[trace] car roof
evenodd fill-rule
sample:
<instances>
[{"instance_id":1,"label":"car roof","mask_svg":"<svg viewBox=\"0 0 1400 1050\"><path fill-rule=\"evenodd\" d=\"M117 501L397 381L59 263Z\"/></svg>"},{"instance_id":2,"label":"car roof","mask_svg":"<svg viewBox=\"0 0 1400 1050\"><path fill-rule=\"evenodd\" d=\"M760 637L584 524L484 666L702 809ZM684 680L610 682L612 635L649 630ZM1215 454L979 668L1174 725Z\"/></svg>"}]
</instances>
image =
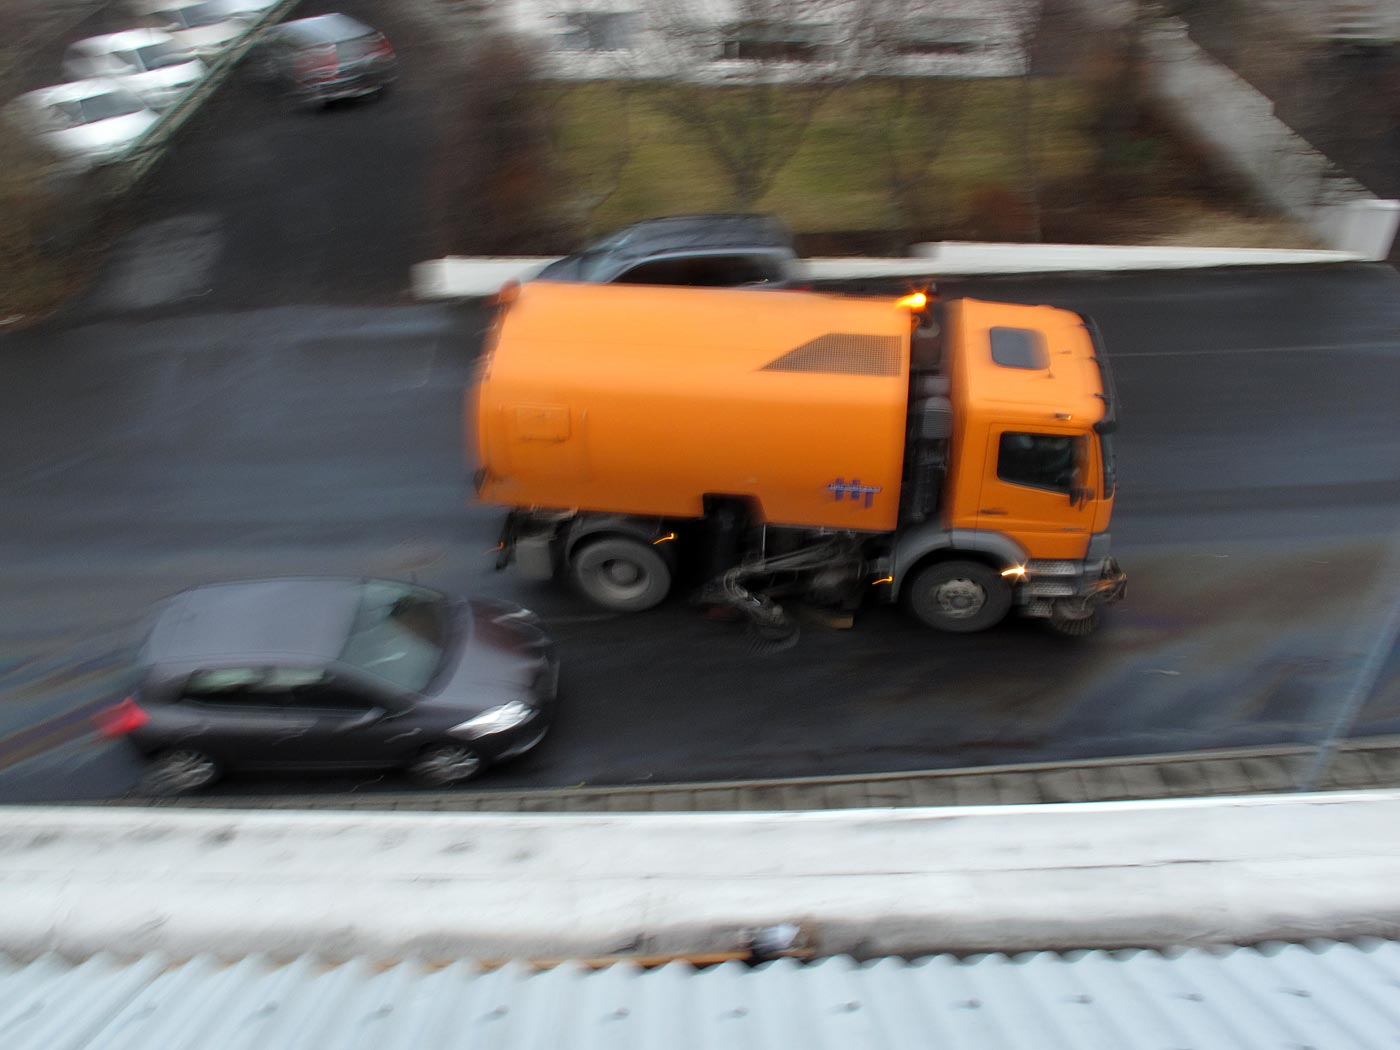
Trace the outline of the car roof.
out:
<instances>
[{"instance_id":1,"label":"car roof","mask_svg":"<svg viewBox=\"0 0 1400 1050\"><path fill-rule=\"evenodd\" d=\"M303 661L330 661L337 657L343 648L359 604L364 580L336 577L289 577L204 585L174 596L162 609L144 647L142 661L148 669L199 664L212 667L254 662Z\"/></svg>"},{"instance_id":2,"label":"car roof","mask_svg":"<svg viewBox=\"0 0 1400 1050\"><path fill-rule=\"evenodd\" d=\"M331 13L322 15L285 22L279 28L280 35L298 42L311 43L331 43L353 39L374 33L374 29L344 14Z\"/></svg>"},{"instance_id":3,"label":"car roof","mask_svg":"<svg viewBox=\"0 0 1400 1050\"><path fill-rule=\"evenodd\" d=\"M160 30L142 28L128 30L84 39L71 44L71 48L95 54L132 49L165 42L174 43L174 38Z\"/></svg>"},{"instance_id":4,"label":"car roof","mask_svg":"<svg viewBox=\"0 0 1400 1050\"><path fill-rule=\"evenodd\" d=\"M729 249L792 251L792 237L785 225L773 216L754 214L726 214L716 213L659 217L634 224L601 241L596 247L620 259L630 259L659 254L683 251L717 251Z\"/></svg>"},{"instance_id":5,"label":"car roof","mask_svg":"<svg viewBox=\"0 0 1400 1050\"><path fill-rule=\"evenodd\" d=\"M51 86L25 93L21 98L41 105L50 106L62 103L94 97L119 91L130 94L131 90L116 80L105 78L90 78Z\"/></svg>"}]
</instances>

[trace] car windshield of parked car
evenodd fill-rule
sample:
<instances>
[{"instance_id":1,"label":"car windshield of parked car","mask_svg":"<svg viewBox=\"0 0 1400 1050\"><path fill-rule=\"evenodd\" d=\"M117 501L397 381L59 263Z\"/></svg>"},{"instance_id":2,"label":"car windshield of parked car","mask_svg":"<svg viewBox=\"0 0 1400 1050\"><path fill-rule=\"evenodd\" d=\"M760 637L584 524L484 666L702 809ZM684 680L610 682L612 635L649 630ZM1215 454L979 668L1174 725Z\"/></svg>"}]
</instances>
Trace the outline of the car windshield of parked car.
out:
<instances>
[{"instance_id":1,"label":"car windshield of parked car","mask_svg":"<svg viewBox=\"0 0 1400 1050\"><path fill-rule=\"evenodd\" d=\"M59 103L55 107L68 125L75 127L140 112L144 108L139 98L130 92L115 91Z\"/></svg>"},{"instance_id":2,"label":"car windshield of parked car","mask_svg":"<svg viewBox=\"0 0 1400 1050\"><path fill-rule=\"evenodd\" d=\"M139 69L146 71L150 71L182 64L189 61L189 55L180 47L171 41L162 41L122 53L124 57Z\"/></svg>"},{"instance_id":3,"label":"car windshield of parked car","mask_svg":"<svg viewBox=\"0 0 1400 1050\"><path fill-rule=\"evenodd\" d=\"M181 29L198 28L218 24L226 21L231 17L228 11L222 4L214 2L206 2L192 5L172 8L159 12L159 17L171 25Z\"/></svg>"},{"instance_id":4,"label":"car windshield of parked car","mask_svg":"<svg viewBox=\"0 0 1400 1050\"><path fill-rule=\"evenodd\" d=\"M401 689L420 693L432 680L445 657L451 620L450 604L445 596L427 589L401 584L375 581L364 584L357 612L340 659L343 663L373 675Z\"/></svg>"}]
</instances>

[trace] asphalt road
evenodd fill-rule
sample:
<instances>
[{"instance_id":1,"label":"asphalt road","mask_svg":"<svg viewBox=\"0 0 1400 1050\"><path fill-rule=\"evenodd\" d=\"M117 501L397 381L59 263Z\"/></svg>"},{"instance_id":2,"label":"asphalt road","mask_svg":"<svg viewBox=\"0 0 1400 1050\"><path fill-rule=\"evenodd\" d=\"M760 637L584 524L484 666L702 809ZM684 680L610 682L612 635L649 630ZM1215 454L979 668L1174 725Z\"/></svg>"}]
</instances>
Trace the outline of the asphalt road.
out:
<instances>
[{"instance_id":1,"label":"asphalt road","mask_svg":"<svg viewBox=\"0 0 1400 1050\"><path fill-rule=\"evenodd\" d=\"M1317 740L1360 684L1365 701L1359 732L1400 731L1400 661L1383 627L1400 590L1400 427L1400 281L1389 267L945 283L943 291L1060 303L1095 314L1111 350L1124 409L1116 545L1132 580L1129 597L1095 638L1073 643L1017 622L973 639L929 634L892 609L871 609L850 632L808 628L792 650L755 654L735 627L703 620L679 602L638 618L599 614L567 593L490 570L499 512L472 504L460 453L461 397L484 319L479 310L403 304L408 264L431 254L432 224L425 183L436 132L432 80L420 73L380 104L296 116L237 86L202 118L146 191L123 242L92 292L57 322L0 338L0 800L110 797L129 789L138 767L122 748L98 745L87 728L92 709L124 694L130 654L153 599L206 580L292 572L413 573L426 584L522 600L549 619L565 656L564 705L554 733L535 754L484 782L499 786L597 784L883 771ZM226 790L375 789L392 783L231 783ZM387 25L403 56L418 48L410 26Z\"/></svg>"},{"instance_id":2,"label":"asphalt road","mask_svg":"<svg viewBox=\"0 0 1400 1050\"><path fill-rule=\"evenodd\" d=\"M1094 313L1110 346L1124 408L1117 544L1132 581L1130 596L1096 637L1076 644L1021 623L970 639L929 634L892 609L872 608L850 632L809 627L793 650L756 655L734 627L704 620L680 603L637 618L598 614L567 593L490 569L498 511L471 504L459 450L461 395L483 318L436 307L281 308L80 324L11 337L4 347L10 380L0 393L0 444L7 497L0 509L6 735L0 741L0 797L89 796L124 792L136 768L123 754L88 741L83 707L122 694L125 659L152 599L205 579L288 572L416 573L427 584L518 599L542 611L558 635L566 665L564 707L554 734L535 755L492 779L499 787L844 773L1313 740L1329 725L1374 644L1400 581L1400 438L1393 407L1400 388L1399 281L1387 267L997 283L946 290L1063 303ZM1392 652L1361 723L1366 732L1400 730L1400 675ZM292 786L232 784L239 792Z\"/></svg>"}]
</instances>

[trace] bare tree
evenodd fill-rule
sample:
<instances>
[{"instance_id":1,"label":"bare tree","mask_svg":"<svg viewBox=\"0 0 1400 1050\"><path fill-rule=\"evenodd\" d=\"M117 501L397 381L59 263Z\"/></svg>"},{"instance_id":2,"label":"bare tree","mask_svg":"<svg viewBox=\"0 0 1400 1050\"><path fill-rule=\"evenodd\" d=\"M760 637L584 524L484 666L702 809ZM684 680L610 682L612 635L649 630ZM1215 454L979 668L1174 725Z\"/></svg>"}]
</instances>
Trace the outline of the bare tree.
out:
<instances>
[{"instance_id":1,"label":"bare tree","mask_svg":"<svg viewBox=\"0 0 1400 1050\"><path fill-rule=\"evenodd\" d=\"M641 73L655 82L654 104L706 148L723 176L737 207L751 208L768 193L778 175L798 151L814 118L835 89L860 75L859 56L875 11L890 0L713 0L708 4L687 0L652 0L647 47L639 54Z\"/></svg>"},{"instance_id":2,"label":"bare tree","mask_svg":"<svg viewBox=\"0 0 1400 1050\"><path fill-rule=\"evenodd\" d=\"M968 94L965 82L956 78L890 77L867 82L859 96L861 134L873 159L878 163L890 200L909 234L924 233L942 218L932 203L937 185L936 165L958 123Z\"/></svg>"},{"instance_id":3,"label":"bare tree","mask_svg":"<svg viewBox=\"0 0 1400 1050\"><path fill-rule=\"evenodd\" d=\"M1042 229L1040 196L1039 151L1037 138L1038 124L1035 111L1034 46L1043 24L1045 0L1008 0L1008 7L1013 24L1016 45L1022 64L1017 93L1017 152L1020 170L1022 194L1026 205L1027 221L1026 239L1032 243L1042 241Z\"/></svg>"},{"instance_id":4,"label":"bare tree","mask_svg":"<svg viewBox=\"0 0 1400 1050\"><path fill-rule=\"evenodd\" d=\"M555 116L547 124L550 148L558 169L568 177L566 210L577 228L585 229L590 226L592 217L620 190L635 153L638 140L635 114L637 89L636 81L623 79L589 85L591 90L600 97L595 103L607 107L610 119L593 127L586 139L570 134L576 130L564 111L575 100L577 85L556 81L541 90L539 97Z\"/></svg>"}]
</instances>

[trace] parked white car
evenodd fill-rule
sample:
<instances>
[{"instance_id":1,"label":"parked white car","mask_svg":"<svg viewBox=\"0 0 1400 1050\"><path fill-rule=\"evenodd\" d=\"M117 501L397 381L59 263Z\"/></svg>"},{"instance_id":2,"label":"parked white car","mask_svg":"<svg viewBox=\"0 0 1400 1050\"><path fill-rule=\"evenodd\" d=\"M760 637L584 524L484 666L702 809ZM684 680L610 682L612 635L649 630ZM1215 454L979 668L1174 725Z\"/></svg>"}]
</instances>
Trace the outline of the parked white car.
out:
<instances>
[{"instance_id":1,"label":"parked white car","mask_svg":"<svg viewBox=\"0 0 1400 1050\"><path fill-rule=\"evenodd\" d=\"M179 44L203 59L214 58L242 37L250 26L250 18L233 11L221 0L137 0L134 6L137 13L147 25L168 34Z\"/></svg>"},{"instance_id":2,"label":"parked white car","mask_svg":"<svg viewBox=\"0 0 1400 1050\"><path fill-rule=\"evenodd\" d=\"M267 11L281 2L281 0L215 0L231 15L245 15L251 18L260 18Z\"/></svg>"},{"instance_id":3,"label":"parked white car","mask_svg":"<svg viewBox=\"0 0 1400 1050\"><path fill-rule=\"evenodd\" d=\"M196 56L167 33L151 29L135 29L78 41L68 48L63 61L63 69L66 75L75 80L97 77L120 78L124 85L142 97L146 104L157 111L167 109L206 75L206 67Z\"/></svg>"},{"instance_id":4,"label":"parked white car","mask_svg":"<svg viewBox=\"0 0 1400 1050\"><path fill-rule=\"evenodd\" d=\"M63 162L65 169L77 172L122 159L160 117L135 93L115 80L89 79L28 92L13 101L7 109L9 116L24 130L35 137Z\"/></svg>"}]
</instances>

